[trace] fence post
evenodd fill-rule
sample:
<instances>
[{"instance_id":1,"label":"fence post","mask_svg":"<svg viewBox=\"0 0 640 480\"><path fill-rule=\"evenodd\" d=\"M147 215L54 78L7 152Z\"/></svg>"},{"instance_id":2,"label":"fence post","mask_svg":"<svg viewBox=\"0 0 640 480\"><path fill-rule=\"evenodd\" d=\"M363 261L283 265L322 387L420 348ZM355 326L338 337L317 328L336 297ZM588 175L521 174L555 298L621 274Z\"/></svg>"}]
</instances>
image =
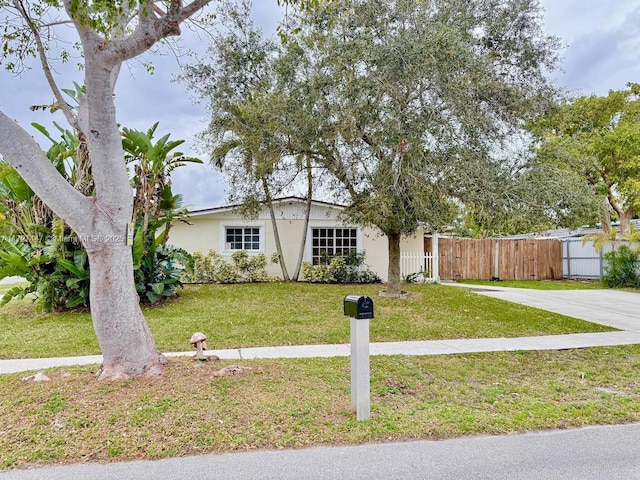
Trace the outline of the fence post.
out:
<instances>
[{"instance_id":1,"label":"fence post","mask_svg":"<svg viewBox=\"0 0 640 480\"><path fill-rule=\"evenodd\" d=\"M439 282L439 261L438 240L438 236L437 232L432 232L432 270L431 275L434 282Z\"/></svg>"},{"instance_id":2,"label":"fence post","mask_svg":"<svg viewBox=\"0 0 640 480\"><path fill-rule=\"evenodd\" d=\"M563 252L566 245L566 249L567 253L566 255L567 263L567 278L571 278L571 247L570 243L568 240L562 242L563 246Z\"/></svg>"},{"instance_id":3,"label":"fence post","mask_svg":"<svg viewBox=\"0 0 640 480\"><path fill-rule=\"evenodd\" d=\"M493 277L496 279L500 279L499 270L499 255L500 251L499 244L500 239L496 239L495 241L494 254L494 273Z\"/></svg>"}]
</instances>

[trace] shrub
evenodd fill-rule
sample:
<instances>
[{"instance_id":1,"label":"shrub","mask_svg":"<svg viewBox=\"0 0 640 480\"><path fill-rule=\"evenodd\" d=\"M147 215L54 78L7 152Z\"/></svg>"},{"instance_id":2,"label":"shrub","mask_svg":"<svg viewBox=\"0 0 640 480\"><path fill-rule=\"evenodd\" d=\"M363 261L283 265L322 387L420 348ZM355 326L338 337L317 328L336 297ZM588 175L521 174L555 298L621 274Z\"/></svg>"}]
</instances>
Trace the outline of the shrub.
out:
<instances>
[{"instance_id":1,"label":"shrub","mask_svg":"<svg viewBox=\"0 0 640 480\"><path fill-rule=\"evenodd\" d=\"M15 170L0 160L0 231L6 235L0 241L0 278L16 275L26 279L30 285L13 287L1 298L0 307L14 298L20 299L32 293L38 307L47 311L75 308L88 308L90 277L88 256L76 234L38 198ZM133 166L132 185L135 189L134 204L135 232L132 252L136 289L142 303L153 303L174 295L177 287L181 287L181 275L191 267L192 259L186 251L174 248L166 244L171 223L187 214L187 210L181 206L182 196L173 194L170 187L170 173L187 162L203 163L199 160L171 151L183 141L168 141L169 134L153 143L152 139L157 127L157 122L146 133L123 128L123 147L127 163ZM48 158L65 179L84 195L91 197L95 189L86 163L81 161L86 151L74 132L65 130L54 123L62 135L62 141L55 141L43 126L33 125L53 143L47 153Z\"/></svg>"},{"instance_id":2,"label":"shrub","mask_svg":"<svg viewBox=\"0 0 640 480\"><path fill-rule=\"evenodd\" d=\"M611 288L620 287L627 287L640 288L640 277L638 274L638 269L640 265L640 252L633 250L626 245L622 245L616 250L607 253L603 256L606 261L605 272L603 276L603 283Z\"/></svg>"},{"instance_id":3,"label":"shrub","mask_svg":"<svg viewBox=\"0 0 640 480\"><path fill-rule=\"evenodd\" d=\"M315 283L335 283L335 280L331 274L329 265L313 265L307 262L303 262L302 269L303 280L308 282Z\"/></svg>"},{"instance_id":4,"label":"shrub","mask_svg":"<svg viewBox=\"0 0 640 480\"><path fill-rule=\"evenodd\" d=\"M154 303L173 296L177 293L177 288L183 288L182 278L184 273L191 272L193 268L193 259L189 253L182 249L167 244L158 246L154 252L144 257L139 266L134 272L136 290L142 303Z\"/></svg>"},{"instance_id":5,"label":"shrub","mask_svg":"<svg viewBox=\"0 0 640 480\"><path fill-rule=\"evenodd\" d=\"M427 281L430 277L430 271L423 269L418 272L413 272L415 273L408 274L403 277L403 281L406 283L414 283L423 282Z\"/></svg>"},{"instance_id":6,"label":"shrub","mask_svg":"<svg viewBox=\"0 0 640 480\"><path fill-rule=\"evenodd\" d=\"M52 311L73 308L87 308L89 303L89 270L86 251L80 246L79 242L62 242L56 237L30 238L24 241L14 237L1 237L0 242L0 278L11 276L19 276L27 280L28 284L15 286L7 291L2 298L0 305L4 305L14 298L21 299L31 294L39 310Z\"/></svg>"},{"instance_id":7,"label":"shrub","mask_svg":"<svg viewBox=\"0 0 640 480\"><path fill-rule=\"evenodd\" d=\"M271 277L267 274L266 269L268 261L265 255L261 254L254 256L249 256L248 252L244 250L234 252L231 256L231 262L214 250L211 250L205 255L199 252L193 254L194 262L193 274L189 280L195 283L220 283L224 284L237 283L248 283L272 281L276 277Z\"/></svg>"},{"instance_id":8,"label":"shrub","mask_svg":"<svg viewBox=\"0 0 640 480\"><path fill-rule=\"evenodd\" d=\"M357 253L352 251L348 256L336 256L330 259L327 265L313 265L307 262L303 263L302 273L304 280L313 283L338 283L342 284L353 283L378 283L382 282L375 272L365 268L364 262L365 256L364 252Z\"/></svg>"},{"instance_id":9,"label":"shrub","mask_svg":"<svg viewBox=\"0 0 640 480\"><path fill-rule=\"evenodd\" d=\"M246 250L241 250L233 253L231 256L232 263L235 268L235 273L239 283L244 283L263 282L271 280L266 271L268 260L264 254L250 256Z\"/></svg>"},{"instance_id":10,"label":"shrub","mask_svg":"<svg viewBox=\"0 0 640 480\"><path fill-rule=\"evenodd\" d=\"M144 219L141 217L136 220L132 251L135 287L142 303L155 303L175 295L178 287L182 288L182 278L193 270L193 259L189 253L184 250L165 243L167 236L166 219L157 219L151 216L148 220L146 234L143 227Z\"/></svg>"}]
</instances>

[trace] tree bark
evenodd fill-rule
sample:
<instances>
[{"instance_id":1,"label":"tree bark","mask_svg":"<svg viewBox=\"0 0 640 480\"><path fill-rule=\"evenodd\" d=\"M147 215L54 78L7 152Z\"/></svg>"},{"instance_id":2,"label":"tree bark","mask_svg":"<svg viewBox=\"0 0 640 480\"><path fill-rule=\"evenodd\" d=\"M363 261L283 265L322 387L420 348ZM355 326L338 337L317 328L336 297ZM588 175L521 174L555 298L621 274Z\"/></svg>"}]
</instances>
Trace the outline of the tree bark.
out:
<instances>
[{"instance_id":1,"label":"tree bark","mask_svg":"<svg viewBox=\"0 0 640 480\"><path fill-rule=\"evenodd\" d=\"M299 280L302 264L304 257L304 252L306 245L307 232L309 223L312 202L313 192L313 177L311 165L311 160L308 155L306 160L307 178L307 194L306 201L305 216L299 252L295 272L293 276L294 282Z\"/></svg>"},{"instance_id":2,"label":"tree bark","mask_svg":"<svg viewBox=\"0 0 640 480\"><path fill-rule=\"evenodd\" d=\"M393 296L398 296L402 295L400 272L400 246L401 234L398 232L385 232L388 239L388 258L389 262L388 269L387 290L385 294Z\"/></svg>"},{"instance_id":3,"label":"tree bark","mask_svg":"<svg viewBox=\"0 0 640 480\"><path fill-rule=\"evenodd\" d=\"M103 356L103 363L98 375L98 380L120 380L138 376L156 376L162 374L166 358L158 351L141 311L133 277L131 247L126 245L124 231L113 233L112 229L98 226L96 235L89 240L102 240L87 248L91 272L90 293L90 301L93 324Z\"/></svg>"},{"instance_id":4,"label":"tree bark","mask_svg":"<svg viewBox=\"0 0 640 480\"><path fill-rule=\"evenodd\" d=\"M631 229L631 221L633 217L634 213L633 209L629 208L628 210L623 211L619 214L620 228L620 233L624 235L630 233Z\"/></svg>"},{"instance_id":5,"label":"tree bark","mask_svg":"<svg viewBox=\"0 0 640 480\"><path fill-rule=\"evenodd\" d=\"M91 270L90 301L93 323L103 356L103 365L99 376L100 380L118 380L134 376L158 375L162 373L162 365L167 362L158 351L139 306L139 299L135 288L131 247L126 245L126 228L133 215L133 197L126 169L120 132L117 126L112 92L114 87L112 75L114 68L109 68L88 57L85 61L85 79L87 95L89 131L87 137L96 192L91 215L86 221L83 243L87 251ZM82 237L84 232L76 232Z\"/></svg>"},{"instance_id":6,"label":"tree bark","mask_svg":"<svg viewBox=\"0 0 640 480\"><path fill-rule=\"evenodd\" d=\"M266 179L263 175L262 179L262 183L265 195L266 201L270 214L276 247L279 258L279 262L283 276L283 281L290 281L289 275L286 267L286 263L281 244L280 237L272 201L270 190Z\"/></svg>"},{"instance_id":7,"label":"tree bark","mask_svg":"<svg viewBox=\"0 0 640 480\"><path fill-rule=\"evenodd\" d=\"M618 216L618 219L620 223L620 232L622 235L630 233L631 218L632 220L634 213L633 207L630 207L626 210L619 204L617 200L613 190L613 186L609 186L607 194L607 199L611 207ZM608 231L604 227L603 230Z\"/></svg>"}]
</instances>

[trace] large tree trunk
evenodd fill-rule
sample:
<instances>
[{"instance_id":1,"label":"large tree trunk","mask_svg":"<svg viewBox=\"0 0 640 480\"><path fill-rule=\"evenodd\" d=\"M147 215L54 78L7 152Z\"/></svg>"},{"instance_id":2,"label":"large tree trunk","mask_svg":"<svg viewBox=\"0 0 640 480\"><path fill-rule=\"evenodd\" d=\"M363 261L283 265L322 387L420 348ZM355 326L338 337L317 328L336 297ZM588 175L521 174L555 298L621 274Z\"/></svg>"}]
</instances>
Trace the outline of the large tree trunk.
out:
<instances>
[{"instance_id":1,"label":"large tree trunk","mask_svg":"<svg viewBox=\"0 0 640 480\"><path fill-rule=\"evenodd\" d=\"M618 202L615 195L612 187L610 187L607 193L607 200L609 204L614 211L617 215L620 223L620 233L623 235L628 234L630 230L631 221L634 215L634 211L633 207L630 207L625 210L623 208ZM603 227L604 232L608 232L608 230Z\"/></svg>"},{"instance_id":2,"label":"large tree trunk","mask_svg":"<svg viewBox=\"0 0 640 480\"><path fill-rule=\"evenodd\" d=\"M79 119L88 131L88 144L97 196L92 200L92 214L76 231L81 237L85 234L84 245L87 250L91 270L90 301L93 323L103 356L103 364L99 378L105 380L114 380L135 376L160 374L165 360L158 351L139 306L139 299L134 285L131 247L126 245L126 228L133 215L133 197L126 169L121 135L116 120L116 113L112 93L120 66L111 67L87 58L85 62L86 101L88 116Z\"/></svg>"},{"instance_id":3,"label":"large tree trunk","mask_svg":"<svg viewBox=\"0 0 640 480\"><path fill-rule=\"evenodd\" d=\"M387 290L385 294L393 296L402 296L400 268L400 246L401 234L397 232L387 232L386 235L388 239L388 258L389 262L388 269Z\"/></svg>"},{"instance_id":4,"label":"large tree trunk","mask_svg":"<svg viewBox=\"0 0 640 480\"><path fill-rule=\"evenodd\" d=\"M103 363L98 376L99 380L118 380L136 376L153 376L162 374L166 359L157 349L141 311L133 277L131 247L125 244L123 232L118 235L97 233L96 237L103 241L87 251L91 270L90 291L90 300L93 323L103 357ZM97 232L110 230L98 228Z\"/></svg>"},{"instance_id":5,"label":"large tree trunk","mask_svg":"<svg viewBox=\"0 0 640 480\"><path fill-rule=\"evenodd\" d=\"M624 235L625 234L629 234L631 230L631 221L633 217L634 213L633 209L629 208L628 210L624 211L619 214L620 228L620 233Z\"/></svg>"}]
</instances>

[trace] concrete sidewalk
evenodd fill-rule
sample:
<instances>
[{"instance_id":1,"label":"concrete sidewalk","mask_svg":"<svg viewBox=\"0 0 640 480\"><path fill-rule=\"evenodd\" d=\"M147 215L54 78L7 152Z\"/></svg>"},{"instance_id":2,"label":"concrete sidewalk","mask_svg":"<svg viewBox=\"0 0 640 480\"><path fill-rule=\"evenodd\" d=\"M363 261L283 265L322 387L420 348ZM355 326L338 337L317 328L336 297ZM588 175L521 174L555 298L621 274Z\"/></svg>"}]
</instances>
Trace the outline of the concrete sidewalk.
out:
<instances>
[{"instance_id":1,"label":"concrete sidewalk","mask_svg":"<svg viewBox=\"0 0 640 480\"><path fill-rule=\"evenodd\" d=\"M545 310L620 329L615 332L589 333L510 338L465 339L372 343L369 351L373 355L434 355L482 352L539 350L554 350L608 346L640 344L640 294L613 290L531 290L493 286L478 286L466 284L448 284L458 287L468 288L480 294ZM332 345L315 345L264 347L206 351L210 355L216 355L222 359L240 360L244 359L279 358L346 357L350 355L350 346L346 344ZM37 370L60 366L100 364L103 357L95 356L31 359L0 360L0 374ZM193 351L165 353L170 357L195 355Z\"/></svg>"},{"instance_id":2,"label":"concrete sidewalk","mask_svg":"<svg viewBox=\"0 0 640 480\"><path fill-rule=\"evenodd\" d=\"M370 343L370 355L412 355L417 356L508 351L553 350L622 345L640 344L640 332L609 332L525 337L424 341ZM350 344L338 344L336 345L312 345L246 348L242 349L214 350L204 351L208 355L216 355L222 359L241 360L253 359L346 357L350 356ZM15 373L63 366L101 364L103 358L99 355L89 356L65 357L34 359L22 359L0 360L0 374ZM165 353L168 357L193 356L195 351Z\"/></svg>"}]
</instances>

